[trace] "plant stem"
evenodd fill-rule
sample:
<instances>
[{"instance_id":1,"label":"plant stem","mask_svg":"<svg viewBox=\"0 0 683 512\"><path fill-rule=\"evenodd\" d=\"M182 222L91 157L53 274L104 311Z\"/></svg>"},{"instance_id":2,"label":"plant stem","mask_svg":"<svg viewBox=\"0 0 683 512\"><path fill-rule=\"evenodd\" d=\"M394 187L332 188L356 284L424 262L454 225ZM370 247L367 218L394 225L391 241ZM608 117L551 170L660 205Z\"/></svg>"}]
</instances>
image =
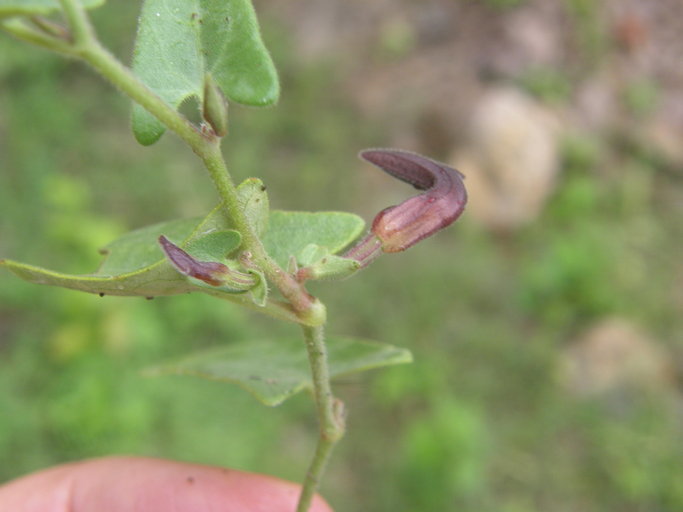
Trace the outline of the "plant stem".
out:
<instances>
[{"instance_id":1,"label":"plant stem","mask_svg":"<svg viewBox=\"0 0 683 512\"><path fill-rule=\"evenodd\" d=\"M72 38L75 45L79 46L88 44L95 39L94 31L90 23L86 12L78 0L60 0L62 9L71 29Z\"/></svg>"},{"instance_id":2,"label":"plant stem","mask_svg":"<svg viewBox=\"0 0 683 512\"><path fill-rule=\"evenodd\" d=\"M307 512L333 448L344 434L344 414L342 402L334 397L331 388L323 326L326 319L325 306L308 293L302 284L284 270L267 254L258 235L244 214L237 191L228 170L220 148L220 139L214 135L203 133L178 112L162 100L136 77L133 73L100 44L85 11L77 0L60 0L66 18L70 26L73 43L67 50L47 42L44 46L81 58L125 94L155 116L169 129L176 133L203 161L222 201L225 213L243 237L243 256L266 274L267 278L277 287L292 307L292 315L302 325L310 364L319 423L319 439L301 491L297 512ZM287 318L287 311L283 309L279 316Z\"/></svg>"},{"instance_id":3,"label":"plant stem","mask_svg":"<svg viewBox=\"0 0 683 512\"><path fill-rule=\"evenodd\" d=\"M305 478L296 512L307 512L309 508L331 453L336 443L343 437L345 428L343 403L334 397L331 388L326 346L324 340L324 331L322 326L313 327L303 326L305 339L312 376L314 393L318 416L319 426L319 436L314 456L311 462Z\"/></svg>"},{"instance_id":4,"label":"plant stem","mask_svg":"<svg viewBox=\"0 0 683 512\"><path fill-rule=\"evenodd\" d=\"M72 55L72 45L67 41L48 34L42 31L28 25L23 20L16 18L11 18L5 21L0 21L0 28L18 39L46 48L50 49L56 52L68 55Z\"/></svg>"},{"instance_id":5,"label":"plant stem","mask_svg":"<svg viewBox=\"0 0 683 512\"><path fill-rule=\"evenodd\" d=\"M192 148L195 153L202 151L209 142L189 120L180 114L155 94L133 74L131 70L125 66L95 40L80 50L80 57L122 92L151 113L161 121L166 127L174 132Z\"/></svg>"},{"instance_id":6,"label":"plant stem","mask_svg":"<svg viewBox=\"0 0 683 512\"><path fill-rule=\"evenodd\" d=\"M277 287L299 315L299 319L304 323L322 325L325 320L324 306L318 301L307 293L303 286L281 268L266 252L259 237L243 214L235 187L231 179L218 143L209 145L203 144L201 148L194 149L203 161L223 201L228 214L243 237L243 242L249 257L257 267L264 271L269 280Z\"/></svg>"}]
</instances>

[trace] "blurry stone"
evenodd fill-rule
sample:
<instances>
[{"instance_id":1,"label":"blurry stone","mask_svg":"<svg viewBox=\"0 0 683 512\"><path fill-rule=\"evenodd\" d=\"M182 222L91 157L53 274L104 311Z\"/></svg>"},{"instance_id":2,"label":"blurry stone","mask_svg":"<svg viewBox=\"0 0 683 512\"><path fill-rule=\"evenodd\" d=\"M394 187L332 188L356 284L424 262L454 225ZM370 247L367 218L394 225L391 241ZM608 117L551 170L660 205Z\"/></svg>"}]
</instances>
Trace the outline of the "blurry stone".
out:
<instances>
[{"instance_id":1,"label":"blurry stone","mask_svg":"<svg viewBox=\"0 0 683 512\"><path fill-rule=\"evenodd\" d=\"M671 388L674 381L674 370L670 363L670 357L658 343L627 320L619 318L605 320L593 327L565 350L562 356L562 379L567 388L577 395L586 396L602 394L627 389L647 389L654 390Z\"/></svg>"},{"instance_id":2,"label":"blurry stone","mask_svg":"<svg viewBox=\"0 0 683 512\"><path fill-rule=\"evenodd\" d=\"M455 167L467 176L466 185L470 195L468 214L489 228L496 230L511 230L532 222L536 219L554 188L559 168L558 141L558 123L554 116L536 101L514 89L507 88L490 90L476 105L470 126L467 143L451 160Z\"/></svg>"}]
</instances>

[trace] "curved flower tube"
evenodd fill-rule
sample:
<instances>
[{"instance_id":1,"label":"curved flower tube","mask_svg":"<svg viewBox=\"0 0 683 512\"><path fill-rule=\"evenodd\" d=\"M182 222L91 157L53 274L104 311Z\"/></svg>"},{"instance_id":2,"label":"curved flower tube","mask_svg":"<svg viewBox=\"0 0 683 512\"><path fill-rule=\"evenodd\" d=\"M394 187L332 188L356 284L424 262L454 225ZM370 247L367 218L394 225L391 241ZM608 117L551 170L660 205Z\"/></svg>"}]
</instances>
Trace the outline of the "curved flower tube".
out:
<instances>
[{"instance_id":1,"label":"curved flower tube","mask_svg":"<svg viewBox=\"0 0 683 512\"><path fill-rule=\"evenodd\" d=\"M359 156L393 176L424 192L397 205L386 208L375 217L369 234L359 243L345 254L345 257L358 260L364 268L382 252L390 253L403 251L454 222L462 213L467 201L467 195L463 180L464 176L458 171L444 164L411 152L392 149L369 149L361 152Z\"/></svg>"},{"instance_id":2,"label":"curved flower tube","mask_svg":"<svg viewBox=\"0 0 683 512\"><path fill-rule=\"evenodd\" d=\"M384 209L375 218L372 225L372 231L382 243L382 251L387 252L400 252L453 223L463 211L468 198L463 181L464 176L458 171L446 165L408 151L377 149L360 152L360 157L395 177L412 185L417 189L426 191L409 199L398 205Z\"/></svg>"}]
</instances>

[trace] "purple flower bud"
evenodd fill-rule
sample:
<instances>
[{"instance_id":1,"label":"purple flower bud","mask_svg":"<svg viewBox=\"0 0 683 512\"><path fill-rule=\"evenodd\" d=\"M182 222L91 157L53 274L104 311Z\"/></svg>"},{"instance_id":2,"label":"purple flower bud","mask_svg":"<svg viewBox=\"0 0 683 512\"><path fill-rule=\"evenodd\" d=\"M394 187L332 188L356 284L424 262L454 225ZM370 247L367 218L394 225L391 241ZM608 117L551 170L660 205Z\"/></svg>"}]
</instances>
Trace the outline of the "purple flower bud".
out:
<instances>
[{"instance_id":1,"label":"purple flower bud","mask_svg":"<svg viewBox=\"0 0 683 512\"><path fill-rule=\"evenodd\" d=\"M402 203L385 209L376 216L372 225L372 232L381 242L383 252L400 252L449 225L455 221L463 211L468 198L463 181L464 176L458 171L446 165L411 152L389 149L377 149L361 151L360 156L389 174L412 185L417 189L426 192L410 198Z\"/></svg>"},{"instance_id":2,"label":"purple flower bud","mask_svg":"<svg viewBox=\"0 0 683 512\"><path fill-rule=\"evenodd\" d=\"M237 289L249 289L253 287L257 284L257 280L252 275L239 272L232 270L226 265L219 262L206 262L198 261L185 251L171 242L163 235L159 237L159 242L167 258L181 274L200 280L212 286L226 286Z\"/></svg>"}]
</instances>

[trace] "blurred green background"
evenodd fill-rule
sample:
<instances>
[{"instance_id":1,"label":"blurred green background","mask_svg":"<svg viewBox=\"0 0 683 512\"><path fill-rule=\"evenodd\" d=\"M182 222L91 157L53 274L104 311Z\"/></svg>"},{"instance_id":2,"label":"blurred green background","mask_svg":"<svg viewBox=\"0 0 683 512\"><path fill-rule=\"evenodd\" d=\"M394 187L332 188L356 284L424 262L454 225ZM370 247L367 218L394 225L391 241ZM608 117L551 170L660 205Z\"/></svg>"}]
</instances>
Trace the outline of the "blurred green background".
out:
<instances>
[{"instance_id":1,"label":"blurred green background","mask_svg":"<svg viewBox=\"0 0 683 512\"><path fill-rule=\"evenodd\" d=\"M683 149L683 73L681 69L680 2L569 0L464 1L257 0L265 37L280 70L283 89L280 105L265 110L231 106L231 129L224 152L236 179L263 177L274 208L355 211L370 221L376 212L411 193L355 158L359 148L398 145L457 165L468 177L470 207L457 225L403 254L386 256L353 280L313 288L328 305L331 333L365 337L411 348L416 363L340 380L335 388L349 408L348 435L339 446L321 490L338 511L579 511L659 512L683 510ZM115 453L140 454L235 467L300 481L314 446L317 425L310 397L301 395L270 411L236 388L187 378L143 379L138 371L155 362L231 341L297 333L295 329L201 295L146 300L94 296L27 284L4 271L0 273L0 481L64 461ZM217 199L197 159L168 134L153 148L138 147L129 131L129 103L83 66L0 37L0 255L68 271L87 272L98 266L98 248L127 230L168 219L205 213ZM130 55L138 2L112 2L92 14L104 41L126 61Z\"/></svg>"}]
</instances>

